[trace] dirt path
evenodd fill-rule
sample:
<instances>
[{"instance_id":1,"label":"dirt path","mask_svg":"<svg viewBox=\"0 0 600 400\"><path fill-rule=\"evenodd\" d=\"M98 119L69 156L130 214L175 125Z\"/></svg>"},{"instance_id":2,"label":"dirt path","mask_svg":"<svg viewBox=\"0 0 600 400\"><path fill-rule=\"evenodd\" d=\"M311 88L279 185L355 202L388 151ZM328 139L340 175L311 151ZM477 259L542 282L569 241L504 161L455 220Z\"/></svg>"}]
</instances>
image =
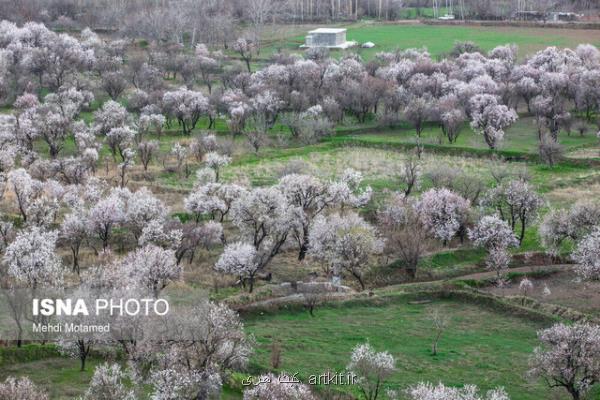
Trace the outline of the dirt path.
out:
<instances>
[{"instance_id":1,"label":"dirt path","mask_svg":"<svg viewBox=\"0 0 600 400\"><path fill-rule=\"evenodd\" d=\"M264 308L275 307L283 305L302 305L305 301L304 297L302 293L296 293L291 295L272 298L257 301L244 304L230 305L237 310L248 310L258 308ZM557 265L537 266L528 266L509 269L509 272L533 273L536 272L556 272L570 269L572 265L564 264ZM433 281L418 282L424 284L431 284L440 283L445 281L470 280L482 280L495 277L495 272L488 272L482 272L469 274L451 278ZM370 291L362 292L331 293L327 295L326 301L334 301L347 300L358 297L368 295ZM413 283L407 283L378 288L373 290L374 293L400 289L404 286Z\"/></svg>"},{"instance_id":2,"label":"dirt path","mask_svg":"<svg viewBox=\"0 0 600 400\"><path fill-rule=\"evenodd\" d=\"M556 264L558 265L536 266L529 266L514 268L510 268L508 272L530 273L543 272L550 272L566 270L570 270L573 265L565 264ZM451 280L480 280L487 279L495 277L496 273L492 271L487 271L485 272L473 273L452 278Z\"/></svg>"}]
</instances>

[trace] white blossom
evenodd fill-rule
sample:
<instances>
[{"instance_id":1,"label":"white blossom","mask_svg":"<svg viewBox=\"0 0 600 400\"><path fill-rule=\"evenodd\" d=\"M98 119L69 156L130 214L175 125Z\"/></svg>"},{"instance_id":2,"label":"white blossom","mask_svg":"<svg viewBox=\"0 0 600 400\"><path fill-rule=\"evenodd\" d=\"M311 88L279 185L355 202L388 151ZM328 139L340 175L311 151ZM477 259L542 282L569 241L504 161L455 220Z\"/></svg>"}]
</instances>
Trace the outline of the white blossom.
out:
<instances>
[{"instance_id":1,"label":"white blossom","mask_svg":"<svg viewBox=\"0 0 600 400\"><path fill-rule=\"evenodd\" d=\"M170 283L177 280L181 277L182 271L181 266L177 265L174 250L167 250L152 244L148 244L143 247L136 250L125 257L120 264L120 268L124 276L132 286L138 286L146 289L150 291L156 296Z\"/></svg>"},{"instance_id":2,"label":"white blossom","mask_svg":"<svg viewBox=\"0 0 600 400\"><path fill-rule=\"evenodd\" d=\"M574 269L578 275L585 279L596 280L600 279L600 228L596 228L596 230L583 238L578 244L572 256L573 258L579 265Z\"/></svg>"},{"instance_id":3,"label":"white blossom","mask_svg":"<svg viewBox=\"0 0 600 400\"><path fill-rule=\"evenodd\" d=\"M367 343L356 346L353 350L350 362L347 367L348 371L352 373L357 379L357 383L360 387L365 395L367 399L376 399L381 386L387 378L389 378L395 370L395 360L393 356L387 352L377 352Z\"/></svg>"},{"instance_id":4,"label":"white blossom","mask_svg":"<svg viewBox=\"0 0 600 400\"><path fill-rule=\"evenodd\" d=\"M230 164L231 160L231 157L224 155L219 154L213 151L214 152L208 152L204 157L204 161L205 165L215 171L216 181L220 180L219 179L219 171L224 167Z\"/></svg>"},{"instance_id":5,"label":"white blossom","mask_svg":"<svg viewBox=\"0 0 600 400\"><path fill-rule=\"evenodd\" d=\"M517 120L518 117L515 111L504 105L498 104L496 97L488 94L479 94L472 98L470 104L472 121L471 126L472 128L483 135L486 142L491 149L496 149L499 143L504 138L504 130Z\"/></svg>"},{"instance_id":6,"label":"white blossom","mask_svg":"<svg viewBox=\"0 0 600 400\"><path fill-rule=\"evenodd\" d=\"M0 382L0 400L48 400L48 396L41 390L36 387L31 380L27 377L16 378L12 377L8 377L4 382Z\"/></svg>"},{"instance_id":7,"label":"white blossom","mask_svg":"<svg viewBox=\"0 0 600 400\"><path fill-rule=\"evenodd\" d=\"M293 378L284 373L277 375L277 376L273 374L264 375L258 378L260 382L265 382L264 384L260 384L250 389L244 391L243 400L314 400L316 399L308 386L301 383L294 382Z\"/></svg>"},{"instance_id":8,"label":"white blossom","mask_svg":"<svg viewBox=\"0 0 600 400\"><path fill-rule=\"evenodd\" d=\"M422 194L420 199L415 205L416 209L422 217L422 221L433 236L445 242L450 241L459 231L464 229L470 209L470 202L459 195L446 188L431 189Z\"/></svg>"},{"instance_id":9,"label":"white blossom","mask_svg":"<svg viewBox=\"0 0 600 400\"><path fill-rule=\"evenodd\" d=\"M107 363L97 366L92 377L89 387L83 396L83 400L136 400L133 390L127 389L123 381L127 378L125 373L118 364L110 364Z\"/></svg>"},{"instance_id":10,"label":"white blossom","mask_svg":"<svg viewBox=\"0 0 600 400\"><path fill-rule=\"evenodd\" d=\"M209 103L207 98L201 93L196 91L192 91L185 88L180 88L174 91L170 91L165 93L162 100L164 109L167 114L177 119L182 127L183 134L189 134L196 126L197 122L200 117L208 112Z\"/></svg>"},{"instance_id":11,"label":"white blossom","mask_svg":"<svg viewBox=\"0 0 600 400\"><path fill-rule=\"evenodd\" d=\"M356 279L363 289L365 288L364 275L370 265L369 258L382 252L384 242L379 238L376 230L355 213L347 213L343 215L334 214L326 217L321 215L316 218L309 232L309 255L325 264L328 270L333 269L333 273L339 277L344 271Z\"/></svg>"},{"instance_id":12,"label":"white blossom","mask_svg":"<svg viewBox=\"0 0 600 400\"><path fill-rule=\"evenodd\" d=\"M543 378L550 387L564 387L574 399L582 398L594 384L600 381L600 326L579 323L572 325L566 325L562 323L558 323L547 329L538 332L538 337L542 345L534 349L530 362L532 368L529 372L530 376Z\"/></svg>"},{"instance_id":13,"label":"white blossom","mask_svg":"<svg viewBox=\"0 0 600 400\"><path fill-rule=\"evenodd\" d=\"M446 386L441 383L434 385L430 383L420 383L405 390L409 400L510 400L509 397L502 387L500 388L488 391L485 395L481 394L479 389L474 385L466 385L462 388L457 388Z\"/></svg>"},{"instance_id":14,"label":"white blossom","mask_svg":"<svg viewBox=\"0 0 600 400\"><path fill-rule=\"evenodd\" d=\"M8 267L8 274L18 282L24 284L33 289L46 286L61 286L63 281L63 269L59 259L56 253L56 248L57 232L51 231L45 231L38 227L32 227L30 229L20 232L15 239L7 248L3 259Z\"/></svg>"}]
</instances>

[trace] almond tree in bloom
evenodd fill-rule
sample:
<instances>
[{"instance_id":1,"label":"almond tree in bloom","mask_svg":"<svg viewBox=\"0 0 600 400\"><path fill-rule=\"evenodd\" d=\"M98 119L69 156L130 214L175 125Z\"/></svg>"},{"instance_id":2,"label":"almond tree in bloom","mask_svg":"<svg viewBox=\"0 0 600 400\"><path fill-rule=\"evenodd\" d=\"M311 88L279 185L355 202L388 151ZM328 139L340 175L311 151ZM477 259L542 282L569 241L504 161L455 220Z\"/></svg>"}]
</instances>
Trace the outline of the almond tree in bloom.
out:
<instances>
[{"instance_id":1,"label":"almond tree in bloom","mask_svg":"<svg viewBox=\"0 0 600 400\"><path fill-rule=\"evenodd\" d=\"M415 208L421 217L421 220L432 236L443 241L445 245L456 235L464 236L467 222L470 210L470 202L459 195L445 188L431 189L421 195L419 201L415 204Z\"/></svg>"},{"instance_id":2,"label":"almond tree in bloom","mask_svg":"<svg viewBox=\"0 0 600 400\"><path fill-rule=\"evenodd\" d=\"M421 383L412 386L406 390L407 400L510 400L508 394L501 388L488 391L485 395L481 393L477 386L473 385L466 385L462 388L457 388L446 386L441 383L434 385L430 383ZM395 396L392 399L400 398Z\"/></svg>"},{"instance_id":3,"label":"almond tree in bloom","mask_svg":"<svg viewBox=\"0 0 600 400\"><path fill-rule=\"evenodd\" d=\"M9 186L14 193L18 209L24 222L26 223L31 212L31 207L35 201L42 192L43 186L42 182L32 178L23 168L11 170L8 175Z\"/></svg>"},{"instance_id":4,"label":"almond tree in bloom","mask_svg":"<svg viewBox=\"0 0 600 400\"><path fill-rule=\"evenodd\" d=\"M371 265L370 260L371 256L382 253L384 242L379 238L377 230L355 213L351 212L343 215L333 214L326 217L320 216L316 218L309 233L309 255L325 264L328 273L332 273L336 277L341 277L343 273L347 273L357 280L363 291L365 288L364 275Z\"/></svg>"},{"instance_id":5,"label":"almond tree in bloom","mask_svg":"<svg viewBox=\"0 0 600 400\"><path fill-rule=\"evenodd\" d=\"M156 298L162 290L170 283L180 279L182 274L182 267L176 264L175 250L167 250L152 244L148 244L130 253L121 261L119 269L122 273L122 277L134 286L139 286L152 292Z\"/></svg>"},{"instance_id":6,"label":"almond tree in bloom","mask_svg":"<svg viewBox=\"0 0 600 400\"><path fill-rule=\"evenodd\" d=\"M120 70L113 71L108 71L102 74L101 79L100 85L102 89L106 92L113 101L116 101L123 92L127 89L128 85L124 72Z\"/></svg>"},{"instance_id":7,"label":"almond tree in bloom","mask_svg":"<svg viewBox=\"0 0 600 400\"><path fill-rule=\"evenodd\" d=\"M46 78L50 88L55 91L61 87L79 71L83 71L91 69L96 60L93 50L84 48L78 40L69 35L63 33L57 35L46 43L50 51L43 55L47 60Z\"/></svg>"},{"instance_id":8,"label":"almond tree in bloom","mask_svg":"<svg viewBox=\"0 0 600 400\"><path fill-rule=\"evenodd\" d=\"M410 155L404 162L402 166L401 170L397 176L399 180L405 187L404 192L404 196L407 197L416 189L420 186L421 171L421 167L418 159Z\"/></svg>"},{"instance_id":9,"label":"almond tree in bloom","mask_svg":"<svg viewBox=\"0 0 600 400\"><path fill-rule=\"evenodd\" d=\"M93 129L96 134L103 135L107 135L109 131L115 128L123 128L129 124L130 116L126 109L122 105L110 99L109 101L105 102L100 109L94 112L94 120Z\"/></svg>"},{"instance_id":10,"label":"almond tree in bloom","mask_svg":"<svg viewBox=\"0 0 600 400\"><path fill-rule=\"evenodd\" d=\"M340 207L343 213L348 207L352 208L363 207L370 201L372 194L372 189L370 186L362 187L363 176L361 172L348 167L343 172L339 180L330 182L328 187L329 195L336 204Z\"/></svg>"},{"instance_id":11,"label":"almond tree in bloom","mask_svg":"<svg viewBox=\"0 0 600 400\"><path fill-rule=\"evenodd\" d=\"M417 137L420 137L423 129L423 123L427 121L431 117L434 106L432 97L428 95L427 96L415 95L408 100L404 112L405 118L414 125Z\"/></svg>"},{"instance_id":12,"label":"almond tree in bloom","mask_svg":"<svg viewBox=\"0 0 600 400\"><path fill-rule=\"evenodd\" d=\"M511 257L508 248L518 246L518 241L513 232L506 222L494 215L494 216L483 216L476 226L468 231L469 238L473 241L476 246L482 247L487 251L488 255L486 262L488 269L495 271L499 280L508 266Z\"/></svg>"},{"instance_id":13,"label":"almond tree in bloom","mask_svg":"<svg viewBox=\"0 0 600 400\"><path fill-rule=\"evenodd\" d=\"M576 273L584 279L591 280L600 280L600 227L597 227L596 230L584 237L577 245L572 257L578 264L575 269Z\"/></svg>"},{"instance_id":14,"label":"almond tree in bloom","mask_svg":"<svg viewBox=\"0 0 600 400\"><path fill-rule=\"evenodd\" d=\"M493 208L499 215L504 220L508 222L513 231L520 229L518 234L519 244L523 241L527 227L532 223L537 216L539 210L544 204L543 200L539 194L537 194L530 184L521 179L516 179L500 185L486 193L481 201L481 205Z\"/></svg>"},{"instance_id":15,"label":"almond tree in bloom","mask_svg":"<svg viewBox=\"0 0 600 400\"><path fill-rule=\"evenodd\" d=\"M126 158L126 150L131 150L130 147L134 144L137 134L137 132L129 127L125 126L121 127L116 127L109 130L106 134L106 142L112 154L114 160L116 161L116 156L118 152L122 162L124 162Z\"/></svg>"},{"instance_id":16,"label":"almond tree in bloom","mask_svg":"<svg viewBox=\"0 0 600 400\"><path fill-rule=\"evenodd\" d=\"M159 151L159 142L155 140L149 141L143 141L138 144L137 149L137 153L139 154L140 160L143 166L145 172L147 171L149 164Z\"/></svg>"},{"instance_id":17,"label":"almond tree in bloom","mask_svg":"<svg viewBox=\"0 0 600 400\"><path fill-rule=\"evenodd\" d=\"M255 249L256 255L255 260L257 272L263 270L280 251L287 239L289 233L296 222L294 210L287 202L284 196L275 188L257 188L245 193L231 205L231 219L234 225L239 229L242 242L250 244ZM249 291L253 291L254 283L253 275L249 280Z\"/></svg>"},{"instance_id":18,"label":"almond tree in bloom","mask_svg":"<svg viewBox=\"0 0 600 400\"><path fill-rule=\"evenodd\" d=\"M138 381L149 383L154 387L153 399L170 400L190 400L211 398L221 387L221 374L231 370L238 371L245 367L252 352L253 340L245 334L243 325L238 314L225 305L207 302L176 313L169 314L165 322L169 328L169 336L164 340L156 340L149 338L138 343L131 360L134 375Z\"/></svg>"},{"instance_id":19,"label":"almond tree in bloom","mask_svg":"<svg viewBox=\"0 0 600 400\"><path fill-rule=\"evenodd\" d=\"M226 90L222 97L221 101L226 105L228 113L228 127L233 135L241 134L246 126L246 122L249 117L251 109L246 95L240 90Z\"/></svg>"},{"instance_id":20,"label":"almond tree in bloom","mask_svg":"<svg viewBox=\"0 0 600 400\"><path fill-rule=\"evenodd\" d=\"M258 47L252 40L244 38L238 38L234 43L232 47L235 52L237 52L244 61L246 65L248 72L251 72L251 68L250 63L258 49Z\"/></svg>"},{"instance_id":21,"label":"almond tree in bloom","mask_svg":"<svg viewBox=\"0 0 600 400\"><path fill-rule=\"evenodd\" d=\"M516 121L518 117L515 111L502 104L498 104L497 98L489 94L480 94L473 97L470 102L471 114L471 127L476 131L483 135L486 142L491 149L495 150L504 136L504 130Z\"/></svg>"},{"instance_id":22,"label":"almond tree in bloom","mask_svg":"<svg viewBox=\"0 0 600 400\"><path fill-rule=\"evenodd\" d=\"M318 142L323 138L329 136L333 130L334 125L326 115L321 105L317 105L311 107L299 114L297 123L295 125L295 132L302 142L306 144L313 144Z\"/></svg>"},{"instance_id":23,"label":"almond tree in bloom","mask_svg":"<svg viewBox=\"0 0 600 400\"><path fill-rule=\"evenodd\" d=\"M16 378L12 377L8 377L5 381L0 383L0 400L48 400L48 396L43 391L39 389L26 377Z\"/></svg>"},{"instance_id":24,"label":"almond tree in bloom","mask_svg":"<svg viewBox=\"0 0 600 400\"><path fill-rule=\"evenodd\" d=\"M221 67L220 60L223 56L220 52L211 52L205 44L198 44L195 49L195 53L198 63L197 63L199 72L203 83L207 86L209 94L212 92L212 81L216 73L218 73Z\"/></svg>"},{"instance_id":25,"label":"almond tree in bloom","mask_svg":"<svg viewBox=\"0 0 600 400\"><path fill-rule=\"evenodd\" d=\"M178 249L183 239L183 231L180 227L180 223L174 220L172 225L165 221L154 219L145 225L138 240L138 245L143 246L151 243L166 249Z\"/></svg>"},{"instance_id":26,"label":"almond tree in bloom","mask_svg":"<svg viewBox=\"0 0 600 400\"><path fill-rule=\"evenodd\" d=\"M86 212L84 210L76 208L70 213L65 216L62 223L59 236L60 240L67 244L71 250L73 259L73 263L72 268L74 272L80 273L79 254L82 244L88 237L88 224Z\"/></svg>"},{"instance_id":27,"label":"almond tree in bloom","mask_svg":"<svg viewBox=\"0 0 600 400\"><path fill-rule=\"evenodd\" d=\"M76 330L62 332L56 343L58 349L61 354L68 357L79 360L80 366L80 371L85 371L87 361L93 350L99 350L111 342L104 338L100 335L92 334ZM88 315L69 315L61 314L56 316L56 322L66 327L68 324L81 325L94 325L101 326L106 324L109 320L103 315L92 312ZM88 285L84 284L75 288L74 292L67 297L74 301L81 299L87 304L93 304L98 296L93 294L93 289Z\"/></svg>"},{"instance_id":28,"label":"almond tree in bloom","mask_svg":"<svg viewBox=\"0 0 600 400\"><path fill-rule=\"evenodd\" d=\"M99 238L102 243L103 250L107 250L114 228L123 222L125 217L125 204L116 191L112 191L110 195L98 201L89 211L89 228L90 234Z\"/></svg>"},{"instance_id":29,"label":"almond tree in bloom","mask_svg":"<svg viewBox=\"0 0 600 400\"><path fill-rule=\"evenodd\" d=\"M466 119L465 112L459 107L458 100L455 95L450 95L441 98L439 102L440 112L440 120L442 125L442 129L450 144L455 143L460 133L462 126Z\"/></svg>"},{"instance_id":30,"label":"almond tree in bloom","mask_svg":"<svg viewBox=\"0 0 600 400\"><path fill-rule=\"evenodd\" d=\"M127 388L124 383L127 378L127 374L122 369L120 365L115 363L111 364L106 363L97 366L92 377L89 387L85 393L82 400L101 400L105 399L118 400L137 400L133 390Z\"/></svg>"},{"instance_id":31,"label":"almond tree in bloom","mask_svg":"<svg viewBox=\"0 0 600 400\"><path fill-rule=\"evenodd\" d=\"M528 374L535 378L542 378L551 387L562 387L569 393L574 400L581 400L592 386L600 381L600 326L583 323L568 325L559 322L550 328L538 332L538 337L542 345L536 348L530 360L531 369Z\"/></svg>"},{"instance_id":32,"label":"almond tree in bloom","mask_svg":"<svg viewBox=\"0 0 600 400\"><path fill-rule=\"evenodd\" d=\"M46 96L43 103L34 108L31 113L28 113L32 123L32 128L37 131L36 135L43 139L48 146L50 155L53 159L57 158L64 145L65 140L72 130L74 120L78 115L83 107L88 105L93 99L93 95L88 92L80 92L73 88L56 93L52 93Z\"/></svg>"},{"instance_id":33,"label":"almond tree in bloom","mask_svg":"<svg viewBox=\"0 0 600 400\"><path fill-rule=\"evenodd\" d=\"M181 173L189 152L188 147L182 145L177 141L171 149L171 155L175 156L176 164L176 169L179 176ZM187 165L186 168L187 170Z\"/></svg>"},{"instance_id":34,"label":"almond tree in bloom","mask_svg":"<svg viewBox=\"0 0 600 400\"><path fill-rule=\"evenodd\" d=\"M45 231L38 227L33 227L17 234L16 238L6 249L3 259L8 268L8 275L13 278L16 282L34 290L40 287L44 287L61 286L63 282L63 269L59 259L55 252L56 248L57 232L51 231Z\"/></svg>"},{"instance_id":35,"label":"almond tree in bloom","mask_svg":"<svg viewBox=\"0 0 600 400\"><path fill-rule=\"evenodd\" d=\"M255 247L247 243L235 242L226 246L222 254L215 265L215 270L232 275L238 276L242 283L248 281L251 287L252 286L258 267L256 260L256 256L257 256Z\"/></svg>"},{"instance_id":36,"label":"almond tree in bloom","mask_svg":"<svg viewBox=\"0 0 600 400\"><path fill-rule=\"evenodd\" d=\"M567 74L562 72L545 72L541 75L538 86L541 88L541 93L532 99L531 104L531 109L536 117L540 139L543 128L547 129L553 141L557 143L560 130L571 117L567 107L567 99L570 89L569 85L571 80Z\"/></svg>"},{"instance_id":37,"label":"almond tree in bloom","mask_svg":"<svg viewBox=\"0 0 600 400\"><path fill-rule=\"evenodd\" d=\"M152 383L154 390L151 396L151 400L193 400L201 398L216 398L220 395L222 383L218 373L208 372L188 371L169 368L153 371L150 379Z\"/></svg>"},{"instance_id":38,"label":"almond tree in bloom","mask_svg":"<svg viewBox=\"0 0 600 400\"><path fill-rule=\"evenodd\" d=\"M247 129L246 135L253 149L257 152L264 143L269 129L273 127L277 119L279 113L285 104L274 91L269 90L265 90L250 99L249 117L253 125Z\"/></svg>"},{"instance_id":39,"label":"almond tree in bloom","mask_svg":"<svg viewBox=\"0 0 600 400\"><path fill-rule=\"evenodd\" d=\"M193 156L199 163L204 160L205 154L217 151L218 147L218 143L217 138L214 134L210 133L202 133L193 138L190 144L190 151Z\"/></svg>"},{"instance_id":40,"label":"almond tree in bloom","mask_svg":"<svg viewBox=\"0 0 600 400\"><path fill-rule=\"evenodd\" d=\"M184 135L189 135L196 126L201 116L208 113L209 103L207 98L200 92L189 90L185 88L180 88L176 90L164 93L162 101L165 113L169 116L177 119Z\"/></svg>"},{"instance_id":41,"label":"almond tree in bloom","mask_svg":"<svg viewBox=\"0 0 600 400\"><path fill-rule=\"evenodd\" d=\"M549 253L556 255L564 242L577 242L590 233L600 224L600 204L596 202L588 200L579 200L569 209L554 209L545 215L538 229L542 243Z\"/></svg>"},{"instance_id":42,"label":"almond tree in bloom","mask_svg":"<svg viewBox=\"0 0 600 400\"><path fill-rule=\"evenodd\" d=\"M14 116L4 115L0 115L0 173L4 174L13 167L19 150L19 139L17 135L17 122Z\"/></svg>"},{"instance_id":43,"label":"almond tree in bloom","mask_svg":"<svg viewBox=\"0 0 600 400\"><path fill-rule=\"evenodd\" d=\"M366 400L376 400L380 393L382 386L386 379L390 377L395 370L395 361L393 356L387 352L377 352L367 343L356 346L353 350L350 362L347 366L347 370L355 377L363 395Z\"/></svg>"},{"instance_id":44,"label":"almond tree in bloom","mask_svg":"<svg viewBox=\"0 0 600 400\"><path fill-rule=\"evenodd\" d=\"M124 189L128 181L126 177L127 172L135 165L135 150L129 148L125 148L122 152L122 156L123 160L118 166L118 171L120 179L120 187Z\"/></svg>"},{"instance_id":45,"label":"almond tree in bloom","mask_svg":"<svg viewBox=\"0 0 600 400\"><path fill-rule=\"evenodd\" d=\"M176 257L178 265L187 254L190 263L192 262L196 251L199 249L209 250L224 243L224 232L222 224L214 221L209 221L202 225L190 223L183 225L181 230L182 234L179 244L176 248ZM170 231L169 235L176 233L178 229Z\"/></svg>"},{"instance_id":46,"label":"almond tree in bloom","mask_svg":"<svg viewBox=\"0 0 600 400\"><path fill-rule=\"evenodd\" d=\"M541 90L539 86L534 77L526 75L524 72L515 85L515 90L518 95L523 98L527 106L527 111L532 113L532 106L531 108L532 99L539 95ZM517 67L520 70L525 69Z\"/></svg>"},{"instance_id":47,"label":"almond tree in bloom","mask_svg":"<svg viewBox=\"0 0 600 400\"><path fill-rule=\"evenodd\" d=\"M147 133L152 129L159 139L160 139L162 132L164 124L165 126L166 118L161 114L143 114L139 116L138 125L140 136L142 136Z\"/></svg>"},{"instance_id":48,"label":"almond tree in bloom","mask_svg":"<svg viewBox=\"0 0 600 400\"><path fill-rule=\"evenodd\" d=\"M96 163L99 157L98 153L102 145L97 140L92 128L87 125L84 121L76 121L73 125L73 134L77 148L78 154L89 166L89 169L95 173Z\"/></svg>"},{"instance_id":49,"label":"almond tree in bloom","mask_svg":"<svg viewBox=\"0 0 600 400\"><path fill-rule=\"evenodd\" d=\"M284 195L289 203L298 208L300 222L293 232L294 239L298 242L299 250L298 260L303 260L308 249L309 241L309 232L315 218L328 208L337 204L335 196L331 196L328 185L317 178L309 175L293 174L288 174L281 178L278 184L278 187Z\"/></svg>"},{"instance_id":50,"label":"almond tree in bloom","mask_svg":"<svg viewBox=\"0 0 600 400\"><path fill-rule=\"evenodd\" d=\"M151 221L157 220L161 221L167 219L169 212L169 208L146 187L143 187L133 192L128 193L126 200L124 222L129 230L132 232L134 237L137 241L143 230Z\"/></svg>"},{"instance_id":51,"label":"almond tree in bloom","mask_svg":"<svg viewBox=\"0 0 600 400\"><path fill-rule=\"evenodd\" d=\"M524 278L520 281L519 286L519 290L522 294L522 295L526 297L531 290L533 290L534 286L532 282L532 281L527 278Z\"/></svg>"},{"instance_id":52,"label":"almond tree in bloom","mask_svg":"<svg viewBox=\"0 0 600 400\"><path fill-rule=\"evenodd\" d=\"M311 392L309 387L303 383L294 382L294 378L284 373L278 375L270 374L264 375L258 378L260 382L266 382L244 391L243 400L314 400L316 399Z\"/></svg>"},{"instance_id":53,"label":"almond tree in bloom","mask_svg":"<svg viewBox=\"0 0 600 400\"><path fill-rule=\"evenodd\" d=\"M219 180L219 173L222 168L230 164L232 158L226 155L222 155L214 151L212 151L207 153L204 157L204 162L207 167L212 169L215 173L215 181L218 182Z\"/></svg>"},{"instance_id":54,"label":"almond tree in bloom","mask_svg":"<svg viewBox=\"0 0 600 400\"><path fill-rule=\"evenodd\" d=\"M184 201L184 205L186 210L194 215L196 222L199 222L202 216L207 215L213 219L218 221L223 222L229 213L234 202L242 197L246 195L247 190L241 186L233 183L224 183L210 182L201 185L197 185Z\"/></svg>"}]
</instances>

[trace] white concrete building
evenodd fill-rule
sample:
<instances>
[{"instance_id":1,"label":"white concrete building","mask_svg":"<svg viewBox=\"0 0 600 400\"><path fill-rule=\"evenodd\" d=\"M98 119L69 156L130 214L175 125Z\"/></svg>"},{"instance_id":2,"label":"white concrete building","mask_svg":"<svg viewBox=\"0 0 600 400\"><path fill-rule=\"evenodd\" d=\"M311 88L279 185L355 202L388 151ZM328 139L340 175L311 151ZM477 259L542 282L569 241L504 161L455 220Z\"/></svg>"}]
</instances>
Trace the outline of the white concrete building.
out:
<instances>
[{"instance_id":1,"label":"white concrete building","mask_svg":"<svg viewBox=\"0 0 600 400\"><path fill-rule=\"evenodd\" d=\"M300 47L307 48L320 47L344 49L354 46L356 42L350 42L346 40L346 29L342 28L319 28L308 32L308 34L305 38L305 44Z\"/></svg>"}]
</instances>

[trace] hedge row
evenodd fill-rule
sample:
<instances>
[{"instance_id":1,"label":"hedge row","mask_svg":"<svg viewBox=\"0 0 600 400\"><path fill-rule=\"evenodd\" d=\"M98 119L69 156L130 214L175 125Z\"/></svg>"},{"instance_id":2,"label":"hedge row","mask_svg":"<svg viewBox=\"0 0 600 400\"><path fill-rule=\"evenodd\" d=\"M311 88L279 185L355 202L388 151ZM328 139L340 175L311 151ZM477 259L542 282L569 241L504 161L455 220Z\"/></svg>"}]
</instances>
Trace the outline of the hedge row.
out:
<instances>
[{"instance_id":1,"label":"hedge row","mask_svg":"<svg viewBox=\"0 0 600 400\"><path fill-rule=\"evenodd\" d=\"M0 347L0 366L40 360L60 356L58 349L54 344L26 344L19 347L16 346Z\"/></svg>"}]
</instances>

